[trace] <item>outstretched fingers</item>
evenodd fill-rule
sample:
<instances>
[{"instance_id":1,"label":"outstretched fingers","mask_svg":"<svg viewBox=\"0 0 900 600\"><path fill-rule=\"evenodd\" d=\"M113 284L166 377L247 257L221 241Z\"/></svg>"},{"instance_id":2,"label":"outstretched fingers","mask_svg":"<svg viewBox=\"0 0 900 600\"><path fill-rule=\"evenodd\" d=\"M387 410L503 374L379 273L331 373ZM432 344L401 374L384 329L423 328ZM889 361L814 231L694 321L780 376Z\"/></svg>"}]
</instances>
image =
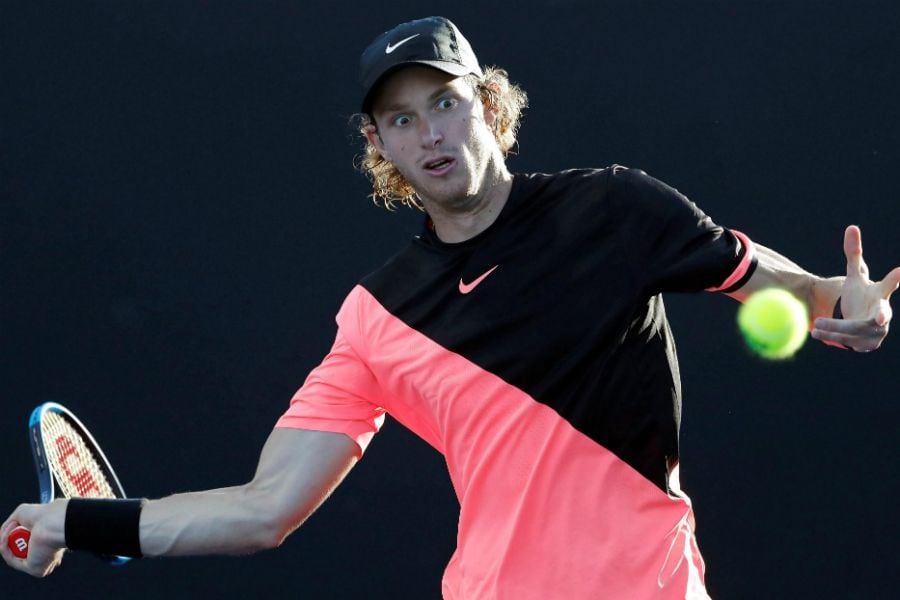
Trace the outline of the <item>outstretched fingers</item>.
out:
<instances>
[{"instance_id":1,"label":"outstretched fingers","mask_svg":"<svg viewBox=\"0 0 900 600\"><path fill-rule=\"evenodd\" d=\"M883 280L879 283L880 287L881 297L884 300L889 300L891 296L900 286L900 267L897 267L887 274Z\"/></svg>"},{"instance_id":2,"label":"outstretched fingers","mask_svg":"<svg viewBox=\"0 0 900 600\"><path fill-rule=\"evenodd\" d=\"M868 268L863 258L861 236L861 231L859 227L855 225L851 225L846 228L844 238L844 251L847 262L847 277L861 277L867 280L869 273Z\"/></svg>"},{"instance_id":3,"label":"outstretched fingers","mask_svg":"<svg viewBox=\"0 0 900 600\"><path fill-rule=\"evenodd\" d=\"M874 282L869 279L869 269L864 260L860 227L851 224L845 230L843 247L847 263L847 276L842 286L840 298L843 319L832 319L822 318L816 319L811 333L812 337L832 345L839 345L862 352L866 352L877 349L886 337L892 316L890 297L900 286L900 267L894 269L887 274L883 280Z\"/></svg>"}]
</instances>

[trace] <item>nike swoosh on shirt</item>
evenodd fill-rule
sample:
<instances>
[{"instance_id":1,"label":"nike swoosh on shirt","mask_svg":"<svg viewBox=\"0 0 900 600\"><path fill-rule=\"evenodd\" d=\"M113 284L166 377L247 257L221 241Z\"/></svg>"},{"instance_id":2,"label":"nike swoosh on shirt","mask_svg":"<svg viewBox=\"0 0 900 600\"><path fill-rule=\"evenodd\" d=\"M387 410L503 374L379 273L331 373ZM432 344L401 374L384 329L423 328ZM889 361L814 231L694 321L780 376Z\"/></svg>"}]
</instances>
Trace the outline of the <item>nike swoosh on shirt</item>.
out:
<instances>
[{"instance_id":1,"label":"nike swoosh on shirt","mask_svg":"<svg viewBox=\"0 0 900 600\"><path fill-rule=\"evenodd\" d=\"M496 265L490 269L477 278L469 284L463 282L462 278L460 278L459 283L459 292L463 294L467 294L474 290L481 282L485 279L495 270L500 266Z\"/></svg>"},{"instance_id":2,"label":"nike swoosh on shirt","mask_svg":"<svg viewBox=\"0 0 900 600\"><path fill-rule=\"evenodd\" d=\"M390 54L400 46L410 40L416 37L421 34L417 33L402 40L393 45L389 43L385 49L385 54Z\"/></svg>"}]
</instances>

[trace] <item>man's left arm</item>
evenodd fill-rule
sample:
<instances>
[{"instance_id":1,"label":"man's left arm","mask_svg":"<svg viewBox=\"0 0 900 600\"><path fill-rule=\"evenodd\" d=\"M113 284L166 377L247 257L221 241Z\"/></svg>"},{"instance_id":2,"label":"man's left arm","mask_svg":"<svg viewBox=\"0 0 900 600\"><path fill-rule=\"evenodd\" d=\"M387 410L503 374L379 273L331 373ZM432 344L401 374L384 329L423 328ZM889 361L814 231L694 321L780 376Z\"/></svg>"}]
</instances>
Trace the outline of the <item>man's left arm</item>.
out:
<instances>
[{"instance_id":1,"label":"man's left arm","mask_svg":"<svg viewBox=\"0 0 900 600\"><path fill-rule=\"evenodd\" d=\"M752 276L742 287L727 294L742 302L754 292L769 287L779 287L789 290L809 308L811 336L825 343L849 348L861 352L868 352L877 349L887 335L892 314L889 298L900 285L900 267L894 268L880 281L869 280L869 271L862 254L861 232L857 226L848 226L844 236L844 251L847 261L847 276L824 278L813 275L771 249L756 245L758 264Z\"/></svg>"}]
</instances>

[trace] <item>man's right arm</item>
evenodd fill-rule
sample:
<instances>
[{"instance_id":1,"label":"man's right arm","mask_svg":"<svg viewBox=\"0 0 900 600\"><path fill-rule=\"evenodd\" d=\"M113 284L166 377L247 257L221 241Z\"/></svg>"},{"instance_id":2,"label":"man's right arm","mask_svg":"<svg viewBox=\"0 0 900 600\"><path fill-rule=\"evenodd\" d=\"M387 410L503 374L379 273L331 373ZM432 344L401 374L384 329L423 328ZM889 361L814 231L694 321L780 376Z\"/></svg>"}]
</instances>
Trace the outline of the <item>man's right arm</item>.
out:
<instances>
[{"instance_id":1,"label":"man's right arm","mask_svg":"<svg viewBox=\"0 0 900 600\"><path fill-rule=\"evenodd\" d=\"M343 434L276 427L264 446L254 478L246 484L227 488L179 494L145 503L140 517L140 543L144 556L174 556L216 554L245 554L276 547L318 507L338 485L356 462L359 450L355 442ZM20 505L0 530L3 543L0 552L9 565L37 576L47 575L58 564L61 554L57 551L64 547L65 499L46 505ZM5 544L9 531L19 523L32 530L28 561L14 558Z\"/></svg>"},{"instance_id":2,"label":"man's right arm","mask_svg":"<svg viewBox=\"0 0 900 600\"><path fill-rule=\"evenodd\" d=\"M253 480L242 486L192 493L179 494L147 503L141 514L141 547L145 556L176 556L206 554L244 554L276 547L293 531L303 523L340 483L355 463L359 447L344 434L284 428L275 428L266 442Z\"/></svg>"}]
</instances>

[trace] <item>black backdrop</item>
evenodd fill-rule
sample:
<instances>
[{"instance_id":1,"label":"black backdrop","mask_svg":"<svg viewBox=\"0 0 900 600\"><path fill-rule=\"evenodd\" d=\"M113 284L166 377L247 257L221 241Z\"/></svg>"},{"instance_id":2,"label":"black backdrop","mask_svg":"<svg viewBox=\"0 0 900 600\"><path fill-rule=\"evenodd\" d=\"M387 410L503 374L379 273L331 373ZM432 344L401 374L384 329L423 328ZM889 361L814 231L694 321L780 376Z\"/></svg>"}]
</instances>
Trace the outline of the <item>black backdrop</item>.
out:
<instances>
[{"instance_id":1,"label":"black backdrop","mask_svg":"<svg viewBox=\"0 0 900 600\"><path fill-rule=\"evenodd\" d=\"M717 220L781 251L815 273L842 274L842 230L849 222L861 225L869 265L877 278L900 262L900 208L893 180L899 160L900 13L894 0L777 1L499 2L473 4L332 2L3 2L0 14L2 129L0 188L0 297L2 312L0 513L37 496L24 426L34 404L53 399L77 411L101 441L130 494L150 497L239 483L251 477L258 450L294 390L331 344L334 312L357 278L381 264L418 226L420 217L408 210L390 214L369 204L365 179L351 169L357 145L346 122L358 102L357 54L374 35L402 20L444 12L464 30L484 63L503 65L532 97L512 169L522 171L620 163L639 167L681 189ZM694 500L709 589L716 598L883 598L895 596L898 474L897 333L874 355L855 355L811 343L791 362L770 365L747 355L734 330L735 303L716 294L666 298L680 350L685 395L682 478ZM440 456L389 420L363 460L329 502L279 550L250 557L147 560L115 570L88 556L70 555L57 573L43 582L0 568L2 598L160 597L436 598L443 566L454 545L456 506Z\"/></svg>"}]
</instances>

